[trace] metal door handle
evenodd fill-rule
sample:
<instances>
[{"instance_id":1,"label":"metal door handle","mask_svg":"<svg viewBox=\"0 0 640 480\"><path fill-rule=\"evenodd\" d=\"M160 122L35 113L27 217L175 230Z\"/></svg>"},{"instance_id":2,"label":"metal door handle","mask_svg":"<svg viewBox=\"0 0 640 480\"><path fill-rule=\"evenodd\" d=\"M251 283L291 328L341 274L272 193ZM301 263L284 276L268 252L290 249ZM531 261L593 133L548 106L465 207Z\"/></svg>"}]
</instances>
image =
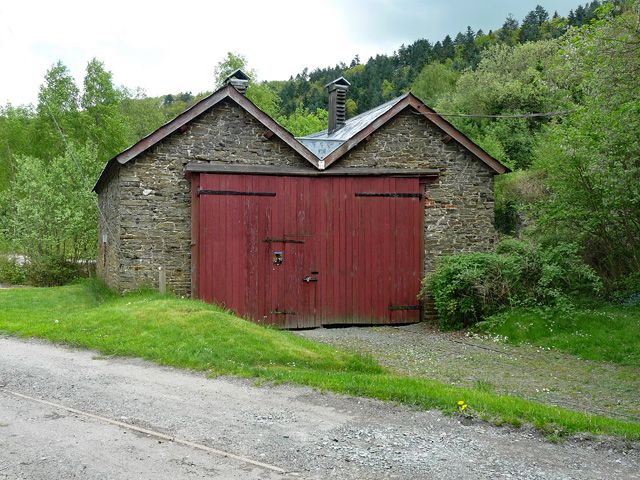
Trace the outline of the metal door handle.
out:
<instances>
[{"instance_id":1,"label":"metal door handle","mask_svg":"<svg viewBox=\"0 0 640 480\"><path fill-rule=\"evenodd\" d=\"M308 275L303 278L303 282L309 283L312 282L316 282L319 280L316 278L314 278L310 275Z\"/></svg>"}]
</instances>

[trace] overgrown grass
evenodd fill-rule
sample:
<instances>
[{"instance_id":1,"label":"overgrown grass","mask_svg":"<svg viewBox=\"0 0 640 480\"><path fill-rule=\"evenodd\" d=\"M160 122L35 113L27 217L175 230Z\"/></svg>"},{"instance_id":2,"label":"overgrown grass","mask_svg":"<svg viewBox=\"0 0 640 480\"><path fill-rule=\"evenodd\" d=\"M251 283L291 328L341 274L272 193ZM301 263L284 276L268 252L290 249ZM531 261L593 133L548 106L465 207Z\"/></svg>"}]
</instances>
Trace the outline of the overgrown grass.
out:
<instances>
[{"instance_id":1,"label":"overgrown grass","mask_svg":"<svg viewBox=\"0 0 640 480\"><path fill-rule=\"evenodd\" d=\"M210 372L214 374L229 374L277 382L290 382L342 393L396 401L425 408L437 408L447 413L455 413L457 400L464 399L478 417L497 423L508 423L517 426L527 422L546 432L556 434L583 432L617 435L640 441L640 424L584 414L485 391L455 387L427 379L396 375L385 371L370 358L306 340L288 332L262 327L240 319L214 306L191 300L183 300L148 292L116 297L94 281L74 285L56 288L0 290L0 331L20 336L44 338L54 342L94 349L108 355L136 356L162 364Z\"/></svg>"},{"instance_id":2,"label":"overgrown grass","mask_svg":"<svg viewBox=\"0 0 640 480\"><path fill-rule=\"evenodd\" d=\"M59 288L28 288L0 291L0 330L24 336L42 337L55 342L95 349L109 355L135 356L155 361L162 364L207 371L216 374L230 373L248 375L255 369L282 367L312 368L321 371L347 371L374 373L382 372L372 359L344 352L300 338L290 333L262 327L234 316L216 307L197 301L179 299L150 292L140 292L122 297L113 295L94 281L88 281Z\"/></svg>"},{"instance_id":3,"label":"overgrown grass","mask_svg":"<svg viewBox=\"0 0 640 480\"><path fill-rule=\"evenodd\" d=\"M578 356L584 359L613 362L619 364L640 367L640 306L609 305L605 306L577 309L573 311L549 310L514 310L497 315L477 326L488 333L504 336L514 343L528 343L542 347L558 349Z\"/></svg>"}]
</instances>

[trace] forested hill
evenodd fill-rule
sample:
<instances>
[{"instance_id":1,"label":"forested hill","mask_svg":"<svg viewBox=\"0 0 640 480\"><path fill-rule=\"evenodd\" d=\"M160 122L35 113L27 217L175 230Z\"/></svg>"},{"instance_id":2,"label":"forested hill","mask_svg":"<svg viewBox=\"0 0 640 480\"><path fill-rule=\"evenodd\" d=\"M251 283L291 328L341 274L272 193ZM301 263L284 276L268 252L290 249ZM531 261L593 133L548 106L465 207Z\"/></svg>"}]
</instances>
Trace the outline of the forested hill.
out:
<instances>
[{"instance_id":1,"label":"forested hill","mask_svg":"<svg viewBox=\"0 0 640 480\"><path fill-rule=\"evenodd\" d=\"M357 56L348 64L338 64L333 67L305 70L286 81L254 82L248 96L295 135L299 136L326 128L327 96L323 85L342 75L351 82L347 104L347 116L353 116L410 90L433 108L442 98L453 91L461 73L478 69L483 53L500 45L513 46L559 38L572 27L579 27L593 21L603 3L597 0L576 7L565 18L538 6L519 21L509 14L500 27L485 33L471 28L433 43L422 38L407 46L403 45L391 55L376 55L363 64ZM63 149L62 141L52 122L51 113L59 113L62 124L69 118L68 135L78 134L81 143L90 140L98 146L99 158L103 161L175 116L210 92L180 92L157 97L147 97L142 90L133 90L113 85L111 72L97 58L88 64L83 87L92 92L81 92L62 60L52 67L45 76L36 106L0 106L0 188L9 178L12 155L21 154L40 156L60 154ZM216 66L215 73L218 81L235 68L251 69L241 53L230 53ZM492 138L486 140L475 138L503 161L519 154ZM89 120L93 117L97 123L106 122L108 131L100 132L96 124L84 125L82 120ZM618 7L610 13L615 16L627 0L613 0ZM115 116L108 122L103 118L106 112ZM93 109L96 115L86 115Z\"/></svg>"},{"instance_id":2,"label":"forested hill","mask_svg":"<svg viewBox=\"0 0 640 480\"><path fill-rule=\"evenodd\" d=\"M349 65L341 64L326 68L318 68L310 71L306 69L286 82L271 82L281 98L281 114L288 115L292 113L300 106L312 111L326 107L326 95L323 88L325 84L342 75L352 83L349 92L351 114L363 112L412 89L425 66L435 62L445 64L454 71L461 72L468 68L476 69L480 61L482 51L497 44L513 45L540 40L558 38L571 27L587 24L596 17L596 11L601 5L600 0L578 6L565 17L559 16L557 12L549 12L539 5L519 21L509 14L500 28L486 32L467 27L466 31L447 36L433 44L425 39L420 39L407 46L402 45L392 55L377 55L362 63L357 55Z\"/></svg>"},{"instance_id":3,"label":"forested hill","mask_svg":"<svg viewBox=\"0 0 640 480\"><path fill-rule=\"evenodd\" d=\"M465 31L432 43L422 38L407 46L402 45L392 55L376 55L363 64L357 56L349 63L302 72L288 80L253 83L248 96L295 135L299 136L326 128L327 119L325 83L344 75L351 83L347 105L347 115L351 116L369 109L410 90L432 107L436 107L441 99L453 91L462 73L477 70L484 53L500 45L515 46L559 38L572 27L579 27L593 21L602 2L597 0L576 7L565 18L537 6L520 21L509 15L500 27L485 33L470 27ZM81 142L91 141L98 146L99 161L103 161L175 116L210 92L179 92L157 97L147 97L143 91L113 86L111 73L97 58L88 63L83 93L62 61L51 67L44 79L36 106L0 106L0 189L9 179L13 163L12 156L22 154L40 157L60 154L64 150L58 129L53 123L51 113L59 115L59 123L69 122L66 133ZM516 158L521 153L492 136L477 136L473 138L503 161L524 164ZM241 53L229 53L215 68L218 80L231 70L239 67L251 71ZM609 15L616 15L629 0L614 0L615 7ZM461 125L472 137L477 133L469 130L470 125Z\"/></svg>"}]
</instances>

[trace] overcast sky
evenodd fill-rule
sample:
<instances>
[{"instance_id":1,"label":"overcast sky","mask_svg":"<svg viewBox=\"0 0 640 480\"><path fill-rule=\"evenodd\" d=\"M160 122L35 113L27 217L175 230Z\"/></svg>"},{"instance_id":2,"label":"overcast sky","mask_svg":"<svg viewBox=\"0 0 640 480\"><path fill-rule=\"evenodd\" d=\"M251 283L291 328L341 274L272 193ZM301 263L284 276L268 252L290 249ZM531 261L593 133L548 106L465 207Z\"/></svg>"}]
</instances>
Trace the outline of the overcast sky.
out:
<instances>
[{"instance_id":1,"label":"overcast sky","mask_svg":"<svg viewBox=\"0 0 640 480\"><path fill-rule=\"evenodd\" d=\"M279 1L253 0L211 1L63 0L19 0L0 3L0 105L10 102L17 105L36 101L39 86L47 69L58 59L67 65L80 85L87 61L96 56L112 71L116 84L142 88L151 96L184 91L199 92L213 89L213 67L231 50L245 55L261 80L287 79L307 66L311 69L350 61L357 53L363 62L376 53L391 53L401 45L423 37L434 42L449 34L453 36L468 26L486 31L500 27L508 13L513 13L518 20L539 4L564 16L582 0L381 0Z\"/></svg>"}]
</instances>

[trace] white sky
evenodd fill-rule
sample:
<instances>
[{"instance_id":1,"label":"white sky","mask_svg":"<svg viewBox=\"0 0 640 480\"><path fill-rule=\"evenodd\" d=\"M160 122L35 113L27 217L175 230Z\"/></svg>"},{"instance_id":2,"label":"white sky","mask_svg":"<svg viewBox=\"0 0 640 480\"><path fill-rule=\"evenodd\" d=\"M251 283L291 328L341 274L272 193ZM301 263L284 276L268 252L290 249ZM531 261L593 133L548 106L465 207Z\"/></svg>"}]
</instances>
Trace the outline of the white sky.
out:
<instances>
[{"instance_id":1,"label":"white sky","mask_svg":"<svg viewBox=\"0 0 640 480\"><path fill-rule=\"evenodd\" d=\"M448 33L453 36L468 25L486 30L499 28L508 12L520 19L539 2L552 13L556 9L564 15L582 0L344 0L311 1L271 0L200 1L72 0L0 0L0 105L10 102L15 105L36 102L38 90L47 69L59 59L68 66L80 86L87 61L96 56L113 72L115 84L142 88L151 96L184 91L199 92L213 89L213 67L231 50L245 55L261 80L287 79L304 69L334 65L341 60L348 64L357 53L363 62L376 53L391 53L403 43L408 44L419 38L426 38L434 42Z\"/></svg>"}]
</instances>

